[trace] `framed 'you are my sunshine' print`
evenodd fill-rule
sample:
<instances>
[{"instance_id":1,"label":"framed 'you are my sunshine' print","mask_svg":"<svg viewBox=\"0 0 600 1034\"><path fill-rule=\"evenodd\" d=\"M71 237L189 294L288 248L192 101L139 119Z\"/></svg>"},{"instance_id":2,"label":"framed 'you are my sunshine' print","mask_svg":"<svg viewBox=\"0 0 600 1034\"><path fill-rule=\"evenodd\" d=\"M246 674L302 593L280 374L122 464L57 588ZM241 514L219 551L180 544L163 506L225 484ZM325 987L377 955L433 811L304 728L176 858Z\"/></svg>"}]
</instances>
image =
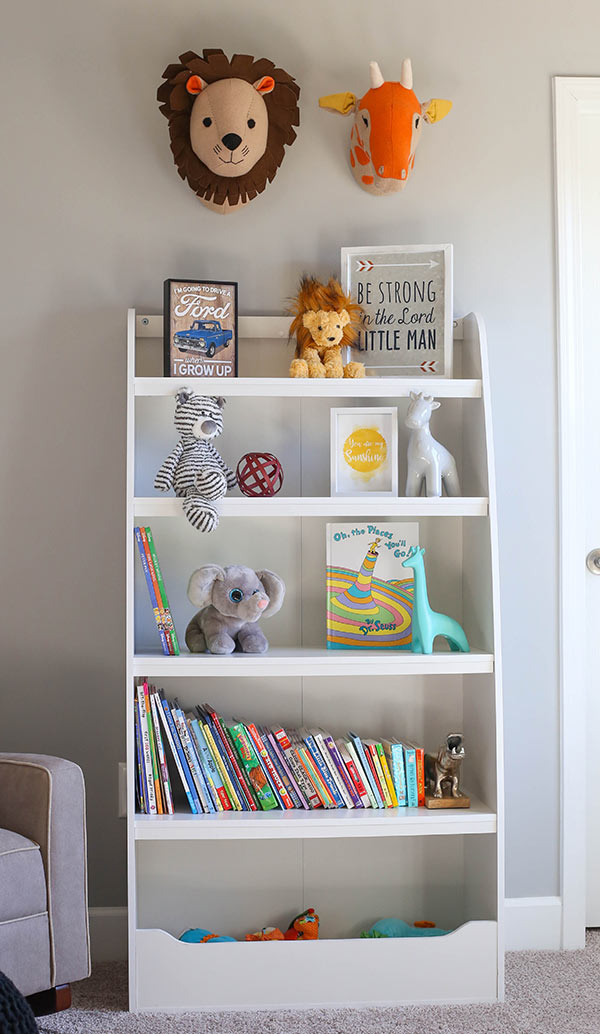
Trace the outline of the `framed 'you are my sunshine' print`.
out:
<instances>
[{"instance_id":1,"label":"framed 'you are my sunshine' print","mask_svg":"<svg viewBox=\"0 0 600 1034\"><path fill-rule=\"evenodd\" d=\"M363 308L362 324L353 351L353 358L365 364L367 375L383 376L406 375L417 377L428 375L443 377L452 377L453 311L453 250L451 244L437 245L404 245L347 247L342 249L342 285Z\"/></svg>"},{"instance_id":2,"label":"framed 'you are my sunshine' print","mask_svg":"<svg viewBox=\"0 0 600 1034\"><path fill-rule=\"evenodd\" d=\"M378 496L398 496L397 419L397 409L393 407L361 408L332 408L331 413L331 496L369 495Z\"/></svg>"}]
</instances>

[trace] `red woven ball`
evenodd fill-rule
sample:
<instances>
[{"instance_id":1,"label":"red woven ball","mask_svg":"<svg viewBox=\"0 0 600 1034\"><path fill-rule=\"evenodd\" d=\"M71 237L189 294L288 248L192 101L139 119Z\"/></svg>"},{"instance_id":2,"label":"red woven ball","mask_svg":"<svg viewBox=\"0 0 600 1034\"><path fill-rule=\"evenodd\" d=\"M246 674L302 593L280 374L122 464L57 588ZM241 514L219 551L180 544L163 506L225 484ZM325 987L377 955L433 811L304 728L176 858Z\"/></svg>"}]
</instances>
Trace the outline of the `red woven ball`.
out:
<instances>
[{"instance_id":1,"label":"red woven ball","mask_svg":"<svg viewBox=\"0 0 600 1034\"><path fill-rule=\"evenodd\" d=\"M284 476L282 467L278 459L274 455L265 453L248 453L241 458L237 466L236 475L239 488L245 496L273 496L282 488Z\"/></svg>"}]
</instances>

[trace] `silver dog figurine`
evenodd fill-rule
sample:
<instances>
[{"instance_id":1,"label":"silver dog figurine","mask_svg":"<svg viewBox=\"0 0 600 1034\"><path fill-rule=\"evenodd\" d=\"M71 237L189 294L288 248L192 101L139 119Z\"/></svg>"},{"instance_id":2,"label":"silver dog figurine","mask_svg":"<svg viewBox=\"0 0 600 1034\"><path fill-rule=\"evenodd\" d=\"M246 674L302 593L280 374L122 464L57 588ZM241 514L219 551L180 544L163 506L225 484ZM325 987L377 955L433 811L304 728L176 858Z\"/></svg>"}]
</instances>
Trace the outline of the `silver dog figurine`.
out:
<instances>
[{"instance_id":1,"label":"silver dog figurine","mask_svg":"<svg viewBox=\"0 0 600 1034\"><path fill-rule=\"evenodd\" d=\"M455 798L460 798L464 796L459 789L459 781L460 767L465 755L462 734L449 734L438 750L437 755L425 754L425 779L427 792L431 797L439 799L444 797L444 786L448 787L448 796Z\"/></svg>"}]
</instances>

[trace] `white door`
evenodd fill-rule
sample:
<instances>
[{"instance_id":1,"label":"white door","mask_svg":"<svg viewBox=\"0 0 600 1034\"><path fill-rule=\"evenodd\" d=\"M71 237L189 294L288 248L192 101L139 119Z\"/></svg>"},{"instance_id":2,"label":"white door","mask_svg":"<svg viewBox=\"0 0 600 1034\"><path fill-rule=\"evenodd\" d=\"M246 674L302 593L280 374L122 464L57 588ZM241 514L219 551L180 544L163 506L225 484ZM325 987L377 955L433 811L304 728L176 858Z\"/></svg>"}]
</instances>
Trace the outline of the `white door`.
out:
<instances>
[{"instance_id":1,"label":"white door","mask_svg":"<svg viewBox=\"0 0 600 1034\"><path fill-rule=\"evenodd\" d=\"M594 572L587 570L585 578L586 640L585 671L587 707L586 724L586 762L585 766L586 800L587 856L586 926L600 927L600 113L589 112L580 122L581 200L581 220L583 381L584 449L582 500L585 518L585 556L580 559L583 564L594 549L598 551L598 565L589 560Z\"/></svg>"}]
</instances>

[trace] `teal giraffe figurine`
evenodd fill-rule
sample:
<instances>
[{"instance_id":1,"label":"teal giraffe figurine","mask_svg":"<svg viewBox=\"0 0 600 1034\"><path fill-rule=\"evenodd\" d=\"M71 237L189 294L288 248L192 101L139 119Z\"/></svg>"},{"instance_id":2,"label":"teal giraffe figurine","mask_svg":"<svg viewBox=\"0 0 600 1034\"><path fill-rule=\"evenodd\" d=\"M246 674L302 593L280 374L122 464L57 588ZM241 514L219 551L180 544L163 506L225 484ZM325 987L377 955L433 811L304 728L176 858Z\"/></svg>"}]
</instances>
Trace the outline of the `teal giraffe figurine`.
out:
<instances>
[{"instance_id":1,"label":"teal giraffe figurine","mask_svg":"<svg viewBox=\"0 0 600 1034\"><path fill-rule=\"evenodd\" d=\"M412 651L417 653L432 654L435 637L440 635L447 639L452 651L469 652L470 648L462 626L454 619L431 609L428 598L426 576L423 558L425 548L413 547L401 565L414 570L414 598L412 620Z\"/></svg>"}]
</instances>

